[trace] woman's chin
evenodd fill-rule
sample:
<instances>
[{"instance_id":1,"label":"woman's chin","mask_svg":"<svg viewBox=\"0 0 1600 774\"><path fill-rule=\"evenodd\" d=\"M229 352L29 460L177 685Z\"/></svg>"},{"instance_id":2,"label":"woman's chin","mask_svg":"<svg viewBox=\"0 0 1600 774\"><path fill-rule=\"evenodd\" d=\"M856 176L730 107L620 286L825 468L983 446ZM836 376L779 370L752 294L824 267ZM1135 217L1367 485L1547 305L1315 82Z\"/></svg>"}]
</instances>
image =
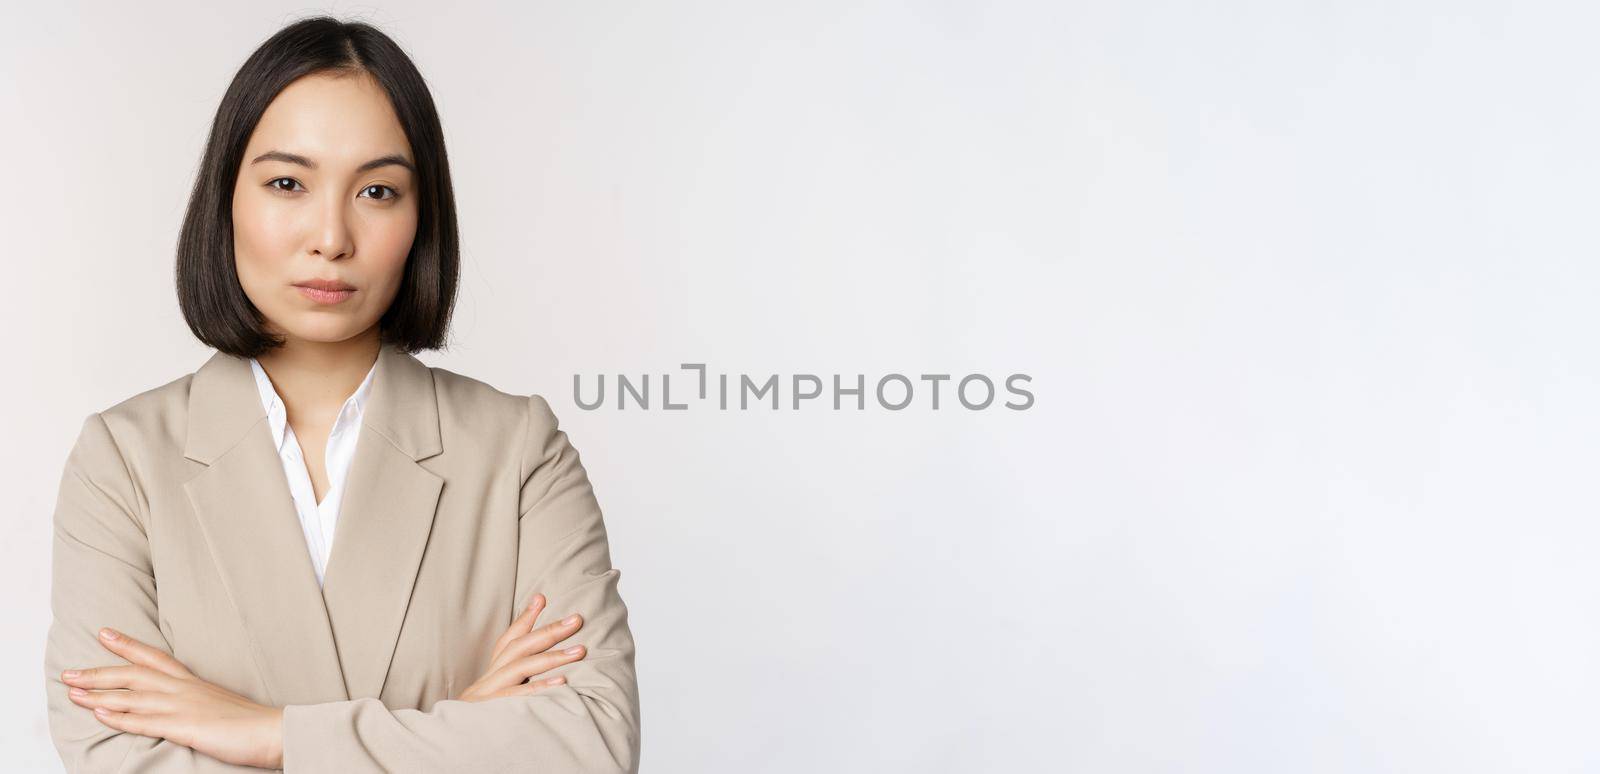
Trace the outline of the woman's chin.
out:
<instances>
[{"instance_id":1,"label":"woman's chin","mask_svg":"<svg viewBox=\"0 0 1600 774\"><path fill-rule=\"evenodd\" d=\"M314 343L335 343L345 341L361 333L370 326L347 324L327 324L333 321L320 321L316 323L309 323L296 325L282 326L286 335L291 338Z\"/></svg>"}]
</instances>

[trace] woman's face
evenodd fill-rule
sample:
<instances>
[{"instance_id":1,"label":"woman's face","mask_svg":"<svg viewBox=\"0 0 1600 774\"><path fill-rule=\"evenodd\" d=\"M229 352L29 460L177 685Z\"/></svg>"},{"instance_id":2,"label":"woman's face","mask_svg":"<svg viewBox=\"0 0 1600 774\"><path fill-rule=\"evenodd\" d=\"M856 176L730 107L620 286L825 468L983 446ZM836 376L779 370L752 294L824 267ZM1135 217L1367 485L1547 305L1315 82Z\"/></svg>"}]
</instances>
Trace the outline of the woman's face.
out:
<instances>
[{"instance_id":1,"label":"woman's face","mask_svg":"<svg viewBox=\"0 0 1600 774\"><path fill-rule=\"evenodd\" d=\"M236 268L245 294L267 319L268 329L292 339L326 342L343 341L372 329L396 296L416 231L418 216L414 163L407 138L382 87L366 73L351 75L315 74L300 78L281 91L264 113L246 146L233 195L232 212ZM350 289L336 291L309 289L302 285L326 280Z\"/></svg>"}]
</instances>

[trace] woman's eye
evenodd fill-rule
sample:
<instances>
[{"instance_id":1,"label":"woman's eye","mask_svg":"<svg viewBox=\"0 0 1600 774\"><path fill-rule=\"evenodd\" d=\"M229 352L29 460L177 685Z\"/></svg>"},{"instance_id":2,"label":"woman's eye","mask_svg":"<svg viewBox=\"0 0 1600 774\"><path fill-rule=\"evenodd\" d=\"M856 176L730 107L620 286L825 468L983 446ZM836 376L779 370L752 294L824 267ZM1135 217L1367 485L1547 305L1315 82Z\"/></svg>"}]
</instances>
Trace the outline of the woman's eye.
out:
<instances>
[{"instance_id":1,"label":"woman's eye","mask_svg":"<svg viewBox=\"0 0 1600 774\"><path fill-rule=\"evenodd\" d=\"M266 185L279 191L292 192L300 187L300 183L292 178L284 177L271 180Z\"/></svg>"},{"instance_id":2,"label":"woman's eye","mask_svg":"<svg viewBox=\"0 0 1600 774\"><path fill-rule=\"evenodd\" d=\"M362 194L380 201L384 201L396 198L399 193L389 186L374 184L363 189Z\"/></svg>"}]
</instances>

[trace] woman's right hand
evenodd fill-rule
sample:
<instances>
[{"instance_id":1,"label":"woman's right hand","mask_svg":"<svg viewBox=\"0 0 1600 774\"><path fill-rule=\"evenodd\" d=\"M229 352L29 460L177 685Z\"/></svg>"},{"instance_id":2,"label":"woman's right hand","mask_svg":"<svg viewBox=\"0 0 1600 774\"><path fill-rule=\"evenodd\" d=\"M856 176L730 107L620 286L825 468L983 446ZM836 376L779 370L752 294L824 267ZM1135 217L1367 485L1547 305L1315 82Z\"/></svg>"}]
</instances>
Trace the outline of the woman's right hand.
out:
<instances>
[{"instance_id":1,"label":"woman's right hand","mask_svg":"<svg viewBox=\"0 0 1600 774\"><path fill-rule=\"evenodd\" d=\"M560 665L580 660L587 654L584 645L572 646L562 651L549 651L551 647L580 629L584 621L578 613L531 632L532 625L547 601L542 594L536 594L528 607L496 641L487 672L466 689L458 699L468 701L483 701L488 699L529 694L564 683L566 678L559 676L545 680L525 681Z\"/></svg>"}]
</instances>

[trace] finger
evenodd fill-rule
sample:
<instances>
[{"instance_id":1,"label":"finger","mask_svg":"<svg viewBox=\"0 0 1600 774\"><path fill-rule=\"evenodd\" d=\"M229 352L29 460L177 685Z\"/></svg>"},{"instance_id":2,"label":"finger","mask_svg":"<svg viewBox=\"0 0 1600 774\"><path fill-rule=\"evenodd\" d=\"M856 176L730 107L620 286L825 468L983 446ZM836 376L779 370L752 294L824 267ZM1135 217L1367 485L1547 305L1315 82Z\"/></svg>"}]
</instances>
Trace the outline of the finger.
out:
<instances>
[{"instance_id":1,"label":"finger","mask_svg":"<svg viewBox=\"0 0 1600 774\"><path fill-rule=\"evenodd\" d=\"M145 666L128 665L124 666L100 667L80 671L76 677L62 679L68 685L89 689L111 689L124 688L144 690L170 690L174 685L174 678Z\"/></svg>"},{"instance_id":2,"label":"finger","mask_svg":"<svg viewBox=\"0 0 1600 774\"><path fill-rule=\"evenodd\" d=\"M165 674L177 677L188 677L192 674L183 664L166 652L110 628L105 628L100 631L99 640L103 646L133 663L149 667Z\"/></svg>"},{"instance_id":3,"label":"finger","mask_svg":"<svg viewBox=\"0 0 1600 774\"><path fill-rule=\"evenodd\" d=\"M512 642L503 653L500 663L492 665L491 670L522 656L548 650L556 644L581 629L584 622L581 615L575 614L565 619L549 624L525 635Z\"/></svg>"},{"instance_id":4,"label":"finger","mask_svg":"<svg viewBox=\"0 0 1600 774\"><path fill-rule=\"evenodd\" d=\"M508 663L503 669L497 680L504 685L515 685L542 674L562 665L582 660L586 655L586 648L582 645L574 645L564 650L558 651L552 650L520 658Z\"/></svg>"},{"instance_id":5,"label":"finger","mask_svg":"<svg viewBox=\"0 0 1600 774\"><path fill-rule=\"evenodd\" d=\"M492 694L497 691L518 685L533 676L541 674L563 664L578 660L583 657L584 651L578 645L578 653L571 654L560 651L552 651L514 660L484 676L480 681L483 692Z\"/></svg>"},{"instance_id":6,"label":"finger","mask_svg":"<svg viewBox=\"0 0 1600 774\"><path fill-rule=\"evenodd\" d=\"M91 709L103 707L118 712L131 712L147 714L171 712L170 694L125 690L96 691L74 688L69 691L69 698L77 704Z\"/></svg>"},{"instance_id":7,"label":"finger","mask_svg":"<svg viewBox=\"0 0 1600 774\"><path fill-rule=\"evenodd\" d=\"M536 593L522 612L501 634L498 640L494 640L494 651L490 653L490 668L499 664L506 653L506 646L528 632L528 628L533 627L533 621L539 619L539 611L544 608L544 594Z\"/></svg>"},{"instance_id":8,"label":"finger","mask_svg":"<svg viewBox=\"0 0 1600 774\"><path fill-rule=\"evenodd\" d=\"M533 598L522 614L518 616L496 642L491 655L491 664L497 664L506 646L512 641L528 632L539 613L543 609L546 599L542 594L535 594Z\"/></svg>"},{"instance_id":9,"label":"finger","mask_svg":"<svg viewBox=\"0 0 1600 774\"><path fill-rule=\"evenodd\" d=\"M157 738L165 738L161 730L168 724L167 716L120 712L104 708L96 708L93 713L97 720L109 727L120 731Z\"/></svg>"}]
</instances>

